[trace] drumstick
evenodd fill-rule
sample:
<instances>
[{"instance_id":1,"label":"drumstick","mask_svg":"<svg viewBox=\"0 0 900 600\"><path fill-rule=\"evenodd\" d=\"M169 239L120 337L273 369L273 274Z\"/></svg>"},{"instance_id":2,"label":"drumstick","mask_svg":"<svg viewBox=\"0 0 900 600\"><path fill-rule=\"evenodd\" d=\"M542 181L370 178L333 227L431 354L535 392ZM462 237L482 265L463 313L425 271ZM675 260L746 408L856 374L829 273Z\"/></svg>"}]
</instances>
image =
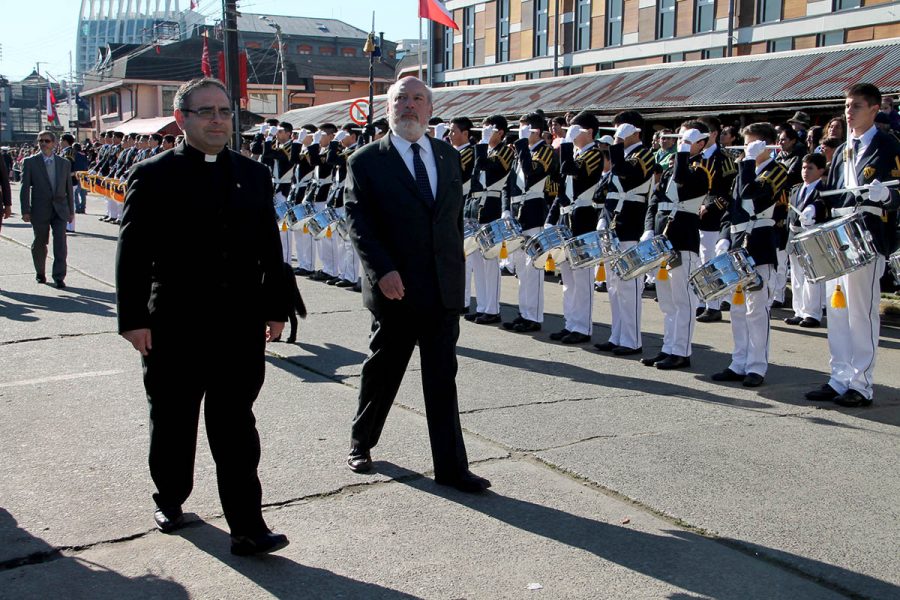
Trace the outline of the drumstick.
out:
<instances>
[{"instance_id":1,"label":"drumstick","mask_svg":"<svg viewBox=\"0 0 900 600\"><path fill-rule=\"evenodd\" d=\"M848 192L867 190L873 185L871 183L866 185L856 186L820 192L820 196L830 196L842 194ZM885 187L890 187L900 185L900 180L890 180L892 181L882 182Z\"/></svg>"}]
</instances>

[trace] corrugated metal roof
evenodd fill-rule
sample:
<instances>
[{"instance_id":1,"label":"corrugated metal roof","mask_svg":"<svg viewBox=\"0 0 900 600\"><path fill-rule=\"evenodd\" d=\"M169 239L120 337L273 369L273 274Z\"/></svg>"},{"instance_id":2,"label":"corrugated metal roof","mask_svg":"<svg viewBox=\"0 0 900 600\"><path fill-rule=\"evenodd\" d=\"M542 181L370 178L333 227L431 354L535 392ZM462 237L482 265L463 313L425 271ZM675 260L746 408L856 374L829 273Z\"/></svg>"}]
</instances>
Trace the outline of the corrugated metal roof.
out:
<instances>
[{"instance_id":1,"label":"corrugated metal roof","mask_svg":"<svg viewBox=\"0 0 900 600\"><path fill-rule=\"evenodd\" d=\"M269 19L281 26L284 35L309 36L331 38L337 37L344 38L365 39L368 33L336 19L273 15L264 15ZM266 21L260 19L260 14L243 13L238 16L238 31L272 34L273 30Z\"/></svg>"},{"instance_id":2,"label":"corrugated metal roof","mask_svg":"<svg viewBox=\"0 0 900 600\"><path fill-rule=\"evenodd\" d=\"M602 114L611 114L624 109L634 109L649 113L681 111L682 115L717 109L740 112L796 102L839 100L849 85L862 81L874 82L884 93L900 92L900 39L837 47L622 69L530 81L461 87L439 88L434 89L434 114L446 118L463 115L478 119L493 113L514 116L539 108L550 114L587 110ZM348 121L351 100L288 112L283 118L295 124ZM384 116L386 96L376 96L375 116Z\"/></svg>"}]
</instances>

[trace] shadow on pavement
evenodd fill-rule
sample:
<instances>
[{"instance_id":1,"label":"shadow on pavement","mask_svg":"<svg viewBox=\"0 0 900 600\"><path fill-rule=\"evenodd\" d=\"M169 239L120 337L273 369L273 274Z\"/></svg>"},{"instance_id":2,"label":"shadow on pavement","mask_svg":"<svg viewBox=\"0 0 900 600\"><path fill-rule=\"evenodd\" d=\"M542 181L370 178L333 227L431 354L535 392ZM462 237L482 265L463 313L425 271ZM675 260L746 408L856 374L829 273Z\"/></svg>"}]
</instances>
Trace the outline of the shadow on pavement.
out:
<instances>
[{"instance_id":1,"label":"shadow on pavement","mask_svg":"<svg viewBox=\"0 0 900 600\"><path fill-rule=\"evenodd\" d=\"M0 290L0 305L3 315L13 320L26 321L40 320L33 313L40 311L45 311L68 314L77 313L107 317L115 317L115 294L111 292L105 292L83 288L67 287L64 291L34 283L40 289L46 289L46 294L16 292L7 290Z\"/></svg>"},{"instance_id":2,"label":"shadow on pavement","mask_svg":"<svg viewBox=\"0 0 900 600\"><path fill-rule=\"evenodd\" d=\"M287 362L299 367L311 370L320 375L329 378L330 382L346 379L348 375L339 375L337 370L348 366L361 365L366 357L364 353L339 345L328 343L321 346L307 343L298 342L291 344L276 342L268 346L271 350L284 357ZM267 357L270 364L284 370L288 370L283 360ZM299 355L291 355L296 348L309 354ZM289 371L293 374L297 375L294 369ZM287 338L287 331L281 337Z\"/></svg>"}]
</instances>

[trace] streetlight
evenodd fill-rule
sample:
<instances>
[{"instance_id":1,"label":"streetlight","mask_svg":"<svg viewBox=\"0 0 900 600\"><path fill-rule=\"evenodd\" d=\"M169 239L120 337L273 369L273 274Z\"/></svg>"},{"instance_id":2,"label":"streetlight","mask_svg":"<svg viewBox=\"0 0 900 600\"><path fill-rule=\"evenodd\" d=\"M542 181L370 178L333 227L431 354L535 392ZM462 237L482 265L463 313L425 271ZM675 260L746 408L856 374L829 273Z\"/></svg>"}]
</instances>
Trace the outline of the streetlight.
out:
<instances>
[{"instance_id":1,"label":"streetlight","mask_svg":"<svg viewBox=\"0 0 900 600\"><path fill-rule=\"evenodd\" d=\"M287 75L282 38L282 29L280 25L272 20L267 15L260 15L259 19L264 21L271 27L275 29L275 33L281 74L281 91L282 101L281 99L282 112L287 112L289 109L288 100Z\"/></svg>"}]
</instances>

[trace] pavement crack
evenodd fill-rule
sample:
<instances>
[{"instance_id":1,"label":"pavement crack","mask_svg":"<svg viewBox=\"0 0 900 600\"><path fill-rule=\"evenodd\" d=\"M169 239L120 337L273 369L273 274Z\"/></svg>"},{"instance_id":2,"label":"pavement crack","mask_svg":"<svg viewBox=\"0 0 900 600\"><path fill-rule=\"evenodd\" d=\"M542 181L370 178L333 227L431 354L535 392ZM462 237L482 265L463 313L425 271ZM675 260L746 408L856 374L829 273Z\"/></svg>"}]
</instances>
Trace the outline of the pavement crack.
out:
<instances>
[{"instance_id":1,"label":"pavement crack","mask_svg":"<svg viewBox=\"0 0 900 600\"><path fill-rule=\"evenodd\" d=\"M511 404L505 405L476 408L464 410L460 410L460 414L475 414L485 412L515 408L520 408L529 406L548 405L567 403L574 403L595 400L602 400L602 397L592 396L587 397L575 398L566 398L550 400L540 400L515 404ZM618 397L630 397L639 395L641 394L632 394L628 395L621 395Z\"/></svg>"},{"instance_id":2,"label":"pavement crack","mask_svg":"<svg viewBox=\"0 0 900 600\"><path fill-rule=\"evenodd\" d=\"M17 340L0 341L0 346L33 342L54 340L66 338L72 338L93 336L106 335L118 335L117 331L110 330L108 331L84 332L76 333L64 333L53 336L49 336L30 338L25 338Z\"/></svg>"}]
</instances>

